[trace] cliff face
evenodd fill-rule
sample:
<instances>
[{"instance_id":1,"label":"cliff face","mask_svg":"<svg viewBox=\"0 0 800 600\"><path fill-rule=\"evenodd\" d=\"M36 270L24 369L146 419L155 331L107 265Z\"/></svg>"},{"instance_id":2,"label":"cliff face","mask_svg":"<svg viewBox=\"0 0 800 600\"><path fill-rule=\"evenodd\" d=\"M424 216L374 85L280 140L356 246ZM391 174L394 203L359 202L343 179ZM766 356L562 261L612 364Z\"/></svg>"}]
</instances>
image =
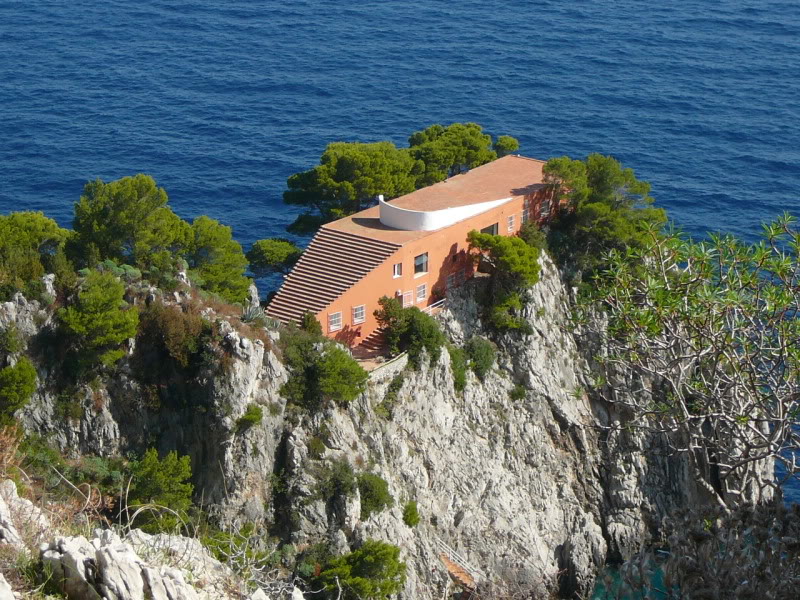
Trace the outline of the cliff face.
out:
<instances>
[{"instance_id":1,"label":"cliff face","mask_svg":"<svg viewBox=\"0 0 800 600\"><path fill-rule=\"evenodd\" d=\"M162 451L175 450L191 456L197 497L224 521L262 523L266 531L300 548L326 539L341 553L372 537L399 545L410 570L403 598L439 598L449 579L438 558L442 541L456 550L487 580L501 579L524 589L586 594L592 587L595 572L607 559L625 557L638 548L670 509L691 503L696 495L681 459L670 458L644 433L613 427L624 423L624 415L592 393L591 348L578 342L568 321L569 299L553 264L544 258L541 281L533 288L526 315L535 331L532 335L507 335L497 340L500 350L497 367L481 382L470 372L464 393L456 393L447 351L435 365L425 360L418 371L405 370L404 358L373 371L367 391L347 408L310 416L288 409L277 391L288 376L279 358L274 331L266 342L245 338L227 323L221 325L221 344L227 356L225 368L200 373L184 391L192 405L161 406L157 413L145 402L146 392L136 378L133 359L126 359L115 378L78 389L82 415L71 420L58 417L57 407L60 384L45 367L40 367L40 388L30 405L19 414L28 430L48 435L68 452L110 455L156 447ZM356 471L370 470L385 479L395 500L393 508L361 521L359 496L324 500L317 492L324 465L334 458L346 458ZM450 300L440 319L451 338L458 344L481 329L473 291L478 281ZM47 322L46 312L20 298L0 306L0 327L14 320L32 345ZM252 403L263 407L263 422L239 432L235 422ZM384 402L390 384L402 370L404 374L390 417L375 409ZM403 504L416 499L422 521L410 529L402 519ZM524 386L525 398L511 399L514 386Z\"/></svg>"}]
</instances>

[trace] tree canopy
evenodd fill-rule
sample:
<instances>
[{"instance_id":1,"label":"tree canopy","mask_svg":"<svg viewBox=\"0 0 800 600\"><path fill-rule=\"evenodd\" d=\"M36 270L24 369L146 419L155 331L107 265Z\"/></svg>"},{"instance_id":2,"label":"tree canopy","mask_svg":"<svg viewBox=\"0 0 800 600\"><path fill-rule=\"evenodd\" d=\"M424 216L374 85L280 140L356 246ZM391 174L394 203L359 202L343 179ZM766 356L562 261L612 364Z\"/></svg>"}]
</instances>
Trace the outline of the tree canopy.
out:
<instances>
[{"instance_id":1,"label":"tree canopy","mask_svg":"<svg viewBox=\"0 0 800 600\"><path fill-rule=\"evenodd\" d=\"M663 235L654 227L649 228L644 246L610 253L608 267L595 278L591 299L601 301L608 317L608 332L596 332L604 337L606 350L599 358L606 370L603 390L613 402L625 398L634 416L626 426L638 426L673 434L668 438L675 452L685 453L694 471L695 479L720 505L735 504L743 497L768 497L774 484L773 459L783 463L788 474L796 473L794 459L800 448L800 431L797 427L800 410L800 320L800 289L797 278L800 271L800 233L793 218L786 216L765 227L764 241L749 245L729 236L712 235L707 241L695 242L674 233Z\"/></svg>"},{"instance_id":2,"label":"tree canopy","mask_svg":"<svg viewBox=\"0 0 800 600\"><path fill-rule=\"evenodd\" d=\"M475 123L454 123L448 126L434 125L413 134L409 137L410 154L419 163L415 166L419 172L416 178L416 189L442 181L448 177L487 163L498 158L491 136L483 132L482 127ZM509 136L502 136L497 140L501 151L512 151L518 149L518 142Z\"/></svg>"},{"instance_id":3,"label":"tree canopy","mask_svg":"<svg viewBox=\"0 0 800 600\"><path fill-rule=\"evenodd\" d=\"M191 237L189 225L179 218L167 204L168 200L165 190L158 187L151 176L139 174L107 183L99 179L86 183L84 193L76 204L73 225L76 236L73 255L77 262L91 267L98 261L108 258L145 268L153 264L163 269L171 265L174 257L185 249Z\"/></svg>"},{"instance_id":4,"label":"tree canopy","mask_svg":"<svg viewBox=\"0 0 800 600\"><path fill-rule=\"evenodd\" d=\"M519 314L523 306L522 298L527 288L535 284L539 278L540 268L539 263L540 249L528 243L520 237L487 234L474 230L467 234L471 250L476 251L475 259L490 269L492 276L490 282L488 320L496 328L500 330L516 329L525 330L529 327L527 323Z\"/></svg>"},{"instance_id":5,"label":"tree canopy","mask_svg":"<svg viewBox=\"0 0 800 600\"><path fill-rule=\"evenodd\" d=\"M26 405L35 391L37 374L33 365L29 359L23 356L12 366L6 366L0 370L0 427L10 422L14 412Z\"/></svg>"},{"instance_id":6,"label":"tree canopy","mask_svg":"<svg viewBox=\"0 0 800 600\"><path fill-rule=\"evenodd\" d=\"M191 227L191 237L186 258L190 268L197 274L204 288L219 295L229 302L243 302L247 297L251 281L245 276L247 260L239 243L232 238L232 229L207 216L202 216L195 219Z\"/></svg>"},{"instance_id":7,"label":"tree canopy","mask_svg":"<svg viewBox=\"0 0 800 600\"><path fill-rule=\"evenodd\" d=\"M38 212L15 212L8 215L0 215L0 299L10 296L10 292L23 290L26 284L42 276L45 271L43 262L58 251L70 235L69 231L61 228L51 219Z\"/></svg>"},{"instance_id":8,"label":"tree canopy","mask_svg":"<svg viewBox=\"0 0 800 600\"><path fill-rule=\"evenodd\" d=\"M667 221L663 209L652 207L653 199L649 194L651 185L637 179L632 169L624 168L615 158L594 153L584 161L562 157L550 159L543 168L546 183L553 187L559 200L567 200L572 210L562 214L552 228L548 243L552 254L564 267L568 264L582 273L590 274L602 267L605 254L610 250L641 247L645 242L645 231L651 226L662 227Z\"/></svg>"},{"instance_id":9,"label":"tree canopy","mask_svg":"<svg viewBox=\"0 0 800 600\"><path fill-rule=\"evenodd\" d=\"M114 275L90 270L73 304L60 310L58 314L62 325L69 336L73 338L75 346L85 366L96 364L110 366L124 355L124 351L119 348L120 344L136 335L139 318L137 307L127 307L123 299L125 287Z\"/></svg>"},{"instance_id":10,"label":"tree canopy","mask_svg":"<svg viewBox=\"0 0 800 600\"><path fill-rule=\"evenodd\" d=\"M269 238L256 241L246 255L251 271L259 278L274 273L280 273L287 274L302 255L302 249L291 241L283 238Z\"/></svg>"},{"instance_id":11,"label":"tree canopy","mask_svg":"<svg viewBox=\"0 0 800 600\"><path fill-rule=\"evenodd\" d=\"M361 210L380 194L389 199L414 191L413 160L407 151L398 149L389 141L370 143L334 142L328 145L321 157L319 165L309 170L292 175L287 182L288 189L284 193L284 200L287 204L304 206L317 212L324 222L336 219ZM314 221L306 218L295 221L292 231L298 233L309 233L300 229L304 222L314 225Z\"/></svg>"},{"instance_id":12,"label":"tree canopy","mask_svg":"<svg viewBox=\"0 0 800 600\"><path fill-rule=\"evenodd\" d=\"M455 123L448 126L434 125L410 135L408 148L398 148L389 141L368 143L354 142L334 142L328 145L321 157L319 165L289 177L284 197L286 204L301 206L307 209L289 227L290 232L300 234L313 232L323 223L360 211L382 194L387 200L446 179L450 176L486 163L518 149L518 141L510 136L501 136L495 141L475 123Z\"/></svg>"},{"instance_id":13,"label":"tree canopy","mask_svg":"<svg viewBox=\"0 0 800 600\"><path fill-rule=\"evenodd\" d=\"M406 564L399 560L399 547L381 541L368 539L359 549L343 556L331 559L319 575L319 581L324 584L331 598L336 598L341 586L341 598L348 600L384 600L401 591L406 579Z\"/></svg>"}]
</instances>

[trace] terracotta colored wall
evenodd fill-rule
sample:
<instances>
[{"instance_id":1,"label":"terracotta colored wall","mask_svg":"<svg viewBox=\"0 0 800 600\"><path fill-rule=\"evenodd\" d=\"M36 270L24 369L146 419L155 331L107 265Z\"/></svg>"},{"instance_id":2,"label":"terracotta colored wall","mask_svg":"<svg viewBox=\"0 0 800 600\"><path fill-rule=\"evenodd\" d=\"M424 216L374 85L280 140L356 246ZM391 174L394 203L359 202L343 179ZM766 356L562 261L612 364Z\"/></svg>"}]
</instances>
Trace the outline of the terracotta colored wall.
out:
<instances>
[{"instance_id":1,"label":"terracotta colored wall","mask_svg":"<svg viewBox=\"0 0 800 600\"><path fill-rule=\"evenodd\" d=\"M413 305L423 308L442 298L445 293L447 275L462 272L469 276L473 273L473 263L468 254L467 234L472 230L480 230L494 223L498 223L498 235L515 235L521 227L524 198L520 196L501 206L448 227L405 245L317 315L325 334L350 345L358 345L378 327L372 312L379 308L378 299L384 295L394 297L397 290L412 291ZM414 258L424 252L428 253L428 274L414 276ZM342 329L329 332L328 315L342 311ZM352 307L365 304L365 321L360 324L353 324ZM531 198L530 220L540 221L538 205L541 198ZM417 301L417 285L427 285L425 301ZM397 278L393 278L393 264L403 263L403 275ZM514 224L512 232L507 230L507 218L510 214L514 216Z\"/></svg>"}]
</instances>

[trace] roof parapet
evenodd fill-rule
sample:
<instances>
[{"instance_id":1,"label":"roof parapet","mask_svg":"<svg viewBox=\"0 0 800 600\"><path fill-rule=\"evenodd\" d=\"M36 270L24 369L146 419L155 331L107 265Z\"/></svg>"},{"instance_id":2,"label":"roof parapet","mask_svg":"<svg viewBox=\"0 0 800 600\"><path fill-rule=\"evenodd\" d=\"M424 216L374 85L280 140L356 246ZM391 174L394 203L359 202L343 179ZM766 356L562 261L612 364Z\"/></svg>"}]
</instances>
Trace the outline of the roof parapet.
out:
<instances>
[{"instance_id":1,"label":"roof parapet","mask_svg":"<svg viewBox=\"0 0 800 600\"><path fill-rule=\"evenodd\" d=\"M385 201L379 196L380 221L383 225L396 229L408 231L434 231L448 226L470 217L480 214L510 201L512 197L462 206L430 211L421 211L401 208Z\"/></svg>"}]
</instances>

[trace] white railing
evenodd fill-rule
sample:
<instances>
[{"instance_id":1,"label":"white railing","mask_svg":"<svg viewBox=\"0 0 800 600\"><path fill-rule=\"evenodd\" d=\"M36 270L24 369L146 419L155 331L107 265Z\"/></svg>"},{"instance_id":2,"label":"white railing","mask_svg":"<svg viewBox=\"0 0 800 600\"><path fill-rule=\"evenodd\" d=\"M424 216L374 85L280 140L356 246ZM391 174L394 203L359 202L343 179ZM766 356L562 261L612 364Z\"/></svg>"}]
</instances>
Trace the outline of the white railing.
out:
<instances>
[{"instance_id":1,"label":"white railing","mask_svg":"<svg viewBox=\"0 0 800 600\"><path fill-rule=\"evenodd\" d=\"M424 312L428 314L431 314L434 309L441 307L445 304L446 300L446 298L444 298L422 309L422 312Z\"/></svg>"},{"instance_id":2,"label":"white railing","mask_svg":"<svg viewBox=\"0 0 800 600\"><path fill-rule=\"evenodd\" d=\"M439 551L447 556L448 559L468 573L472 577L476 584L482 579L487 579L484 573L470 565L463 556L458 553L451 547L438 537L436 537L435 540Z\"/></svg>"}]
</instances>

